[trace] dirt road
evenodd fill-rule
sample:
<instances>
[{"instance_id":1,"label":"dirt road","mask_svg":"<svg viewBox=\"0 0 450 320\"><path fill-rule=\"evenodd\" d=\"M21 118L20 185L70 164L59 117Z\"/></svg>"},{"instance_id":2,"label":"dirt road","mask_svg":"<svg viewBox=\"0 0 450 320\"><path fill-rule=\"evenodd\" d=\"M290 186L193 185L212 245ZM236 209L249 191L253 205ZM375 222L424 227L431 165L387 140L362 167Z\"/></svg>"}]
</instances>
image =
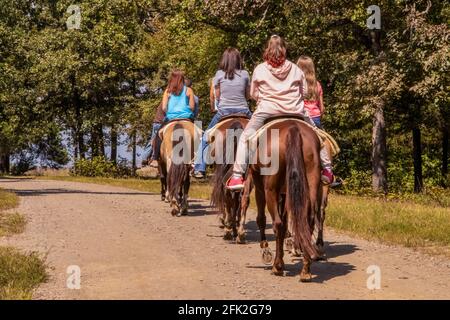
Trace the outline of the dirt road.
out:
<instances>
[{"instance_id":1,"label":"dirt road","mask_svg":"<svg viewBox=\"0 0 450 320\"><path fill-rule=\"evenodd\" d=\"M46 254L51 279L35 292L34 298L39 299L322 299L450 299L450 261L444 258L427 256L406 248L387 246L342 235L327 229L326 233L328 261L315 263L312 269L314 279L312 283L299 283L300 261L286 254L286 272L284 277L271 276L270 267L263 264L258 243L258 235L253 213L249 214L248 233L248 243L242 246L222 240L222 230L218 228L217 216L204 201L191 200L191 216L178 218L172 217L167 204L160 201L158 195L116 187L56 181L0 179L0 187L14 190L20 195L21 203L18 211L26 216L28 224L24 233L13 237L0 239L0 245L9 245ZM81 290L68 289L66 283L68 266L79 265L81 272ZM368 277L367 268L372 265L380 266L381 275L381 290L369 290L366 284ZM274 250L274 241L269 243Z\"/></svg>"}]
</instances>

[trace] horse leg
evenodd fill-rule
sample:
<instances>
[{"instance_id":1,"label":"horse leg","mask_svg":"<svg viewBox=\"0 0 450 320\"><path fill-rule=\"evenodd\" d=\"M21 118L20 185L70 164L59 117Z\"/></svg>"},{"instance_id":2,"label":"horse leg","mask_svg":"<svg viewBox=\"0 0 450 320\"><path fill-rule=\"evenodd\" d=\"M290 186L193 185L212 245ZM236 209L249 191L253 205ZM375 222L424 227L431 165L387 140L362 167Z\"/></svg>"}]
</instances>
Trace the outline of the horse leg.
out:
<instances>
[{"instance_id":1,"label":"horse leg","mask_svg":"<svg viewBox=\"0 0 450 320\"><path fill-rule=\"evenodd\" d=\"M160 163L159 164L160 175L161 191L161 201L165 201L166 199L167 181L166 177L167 175L166 169L165 166Z\"/></svg>"},{"instance_id":2,"label":"horse leg","mask_svg":"<svg viewBox=\"0 0 450 320\"><path fill-rule=\"evenodd\" d=\"M257 216L256 220L260 233L260 248L268 248L268 243L266 239L265 228L266 230L266 214L265 216L266 199L264 190L264 186L262 182L262 177L254 175L254 179L255 193L255 198L257 206Z\"/></svg>"},{"instance_id":3,"label":"horse leg","mask_svg":"<svg viewBox=\"0 0 450 320\"><path fill-rule=\"evenodd\" d=\"M324 241L323 240L323 233L326 210L327 205L328 193L328 186L324 186L323 189L321 197L321 203L319 216L318 227L318 235L317 239L316 244L318 247L319 251L323 252Z\"/></svg>"},{"instance_id":4,"label":"horse leg","mask_svg":"<svg viewBox=\"0 0 450 320\"><path fill-rule=\"evenodd\" d=\"M266 190L266 196L267 206L272 218L273 224L273 228L276 238L276 251L275 258L272 270L272 274L280 276L283 275L284 264L283 257L284 253L283 249L285 233L286 233L286 228L285 217L278 211L279 207L278 196L277 192L270 190Z\"/></svg>"},{"instance_id":5,"label":"horse leg","mask_svg":"<svg viewBox=\"0 0 450 320\"><path fill-rule=\"evenodd\" d=\"M188 174L183 185L183 192L182 197L181 214L183 215L188 215L188 197L190 186L190 178Z\"/></svg>"},{"instance_id":6,"label":"horse leg","mask_svg":"<svg viewBox=\"0 0 450 320\"><path fill-rule=\"evenodd\" d=\"M224 224L224 234L223 239L228 241L233 239L233 233L232 235L233 225L233 221L234 215L232 211L233 210L232 205L232 201L233 201L231 192L226 191L225 204L225 208L224 217L225 215Z\"/></svg>"},{"instance_id":7,"label":"horse leg","mask_svg":"<svg viewBox=\"0 0 450 320\"><path fill-rule=\"evenodd\" d=\"M240 209L238 206L236 210L239 210L239 226L238 230L237 243L242 244L243 244L247 241L245 240L246 236L245 227L246 215L250 202L250 196L252 189L253 184L252 182L251 175L249 174L245 183L243 193L242 191L241 197L237 205L241 204L240 205Z\"/></svg>"}]
</instances>

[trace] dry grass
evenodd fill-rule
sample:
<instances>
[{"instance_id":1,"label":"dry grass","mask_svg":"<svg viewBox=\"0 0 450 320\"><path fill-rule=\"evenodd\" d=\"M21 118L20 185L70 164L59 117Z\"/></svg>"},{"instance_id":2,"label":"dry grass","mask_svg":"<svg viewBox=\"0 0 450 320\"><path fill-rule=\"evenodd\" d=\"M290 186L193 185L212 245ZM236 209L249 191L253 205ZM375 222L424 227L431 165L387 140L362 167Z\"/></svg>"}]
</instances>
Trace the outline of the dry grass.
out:
<instances>
[{"instance_id":1,"label":"dry grass","mask_svg":"<svg viewBox=\"0 0 450 320\"><path fill-rule=\"evenodd\" d=\"M0 300L8 300L31 299L33 289L46 280L47 277L46 268L42 258L36 253L22 253L16 249L8 247L0 247ZM23 232L26 224L25 218L18 213L5 212L5 210L9 210L14 208L19 204L18 197L14 194L0 189L0 237Z\"/></svg>"}]
</instances>

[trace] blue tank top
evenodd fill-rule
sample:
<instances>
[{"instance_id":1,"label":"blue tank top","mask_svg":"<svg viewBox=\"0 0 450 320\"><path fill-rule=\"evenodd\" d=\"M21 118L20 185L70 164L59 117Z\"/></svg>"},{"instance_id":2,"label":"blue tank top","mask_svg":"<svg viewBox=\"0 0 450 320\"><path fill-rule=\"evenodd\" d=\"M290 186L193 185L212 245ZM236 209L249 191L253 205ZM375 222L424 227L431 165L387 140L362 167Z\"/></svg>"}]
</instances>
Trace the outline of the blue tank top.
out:
<instances>
[{"instance_id":1,"label":"blue tank top","mask_svg":"<svg viewBox=\"0 0 450 320\"><path fill-rule=\"evenodd\" d=\"M167 110L166 115L167 120L170 121L176 119L187 119L193 117L193 112L189 105L189 99L186 93L186 86L184 86L182 91L180 95L170 94L168 102Z\"/></svg>"}]
</instances>

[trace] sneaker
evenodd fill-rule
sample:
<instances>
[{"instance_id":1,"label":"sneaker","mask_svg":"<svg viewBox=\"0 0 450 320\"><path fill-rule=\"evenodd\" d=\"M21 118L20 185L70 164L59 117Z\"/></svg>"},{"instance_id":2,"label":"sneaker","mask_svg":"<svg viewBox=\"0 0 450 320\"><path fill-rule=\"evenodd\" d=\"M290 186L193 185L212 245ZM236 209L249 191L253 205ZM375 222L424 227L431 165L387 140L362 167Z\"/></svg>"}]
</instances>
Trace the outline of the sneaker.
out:
<instances>
[{"instance_id":1,"label":"sneaker","mask_svg":"<svg viewBox=\"0 0 450 320\"><path fill-rule=\"evenodd\" d=\"M244 178L243 180L242 176L236 177L237 176L232 176L228 181L226 185L226 188L230 190L240 190L244 188Z\"/></svg>"},{"instance_id":2,"label":"sneaker","mask_svg":"<svg viewBox=\"0 0 450 320\"><path fill-rule=\"evenodd\" d=\"M194 178L201 179L205 178L205 173L200 171L194 171L193 175L192 175Z\"/></svg>"},{"instance_id":3,"label":"sneaker","mask_svg":"<svg viewBox=\"0 0 450 320\"><path fill-rule=\"evenodd\" d=\"M327 185L332 183L334 180L334 176L332 171L330 170L332 169L324 169L323 168L321 177L322 183L323 183Z\"/></svg>"},{"instance_id":4,"label":"sneaker","mask_svg":"<svg viewBox=\"0 0 450 320\"><path fill-rule=\"evenodd\" d=\"M343 180L341 178L337 178L335 177L333 182L330 185L331 188L337 188L343 185Z\"/></svg>"}]
</instances>

